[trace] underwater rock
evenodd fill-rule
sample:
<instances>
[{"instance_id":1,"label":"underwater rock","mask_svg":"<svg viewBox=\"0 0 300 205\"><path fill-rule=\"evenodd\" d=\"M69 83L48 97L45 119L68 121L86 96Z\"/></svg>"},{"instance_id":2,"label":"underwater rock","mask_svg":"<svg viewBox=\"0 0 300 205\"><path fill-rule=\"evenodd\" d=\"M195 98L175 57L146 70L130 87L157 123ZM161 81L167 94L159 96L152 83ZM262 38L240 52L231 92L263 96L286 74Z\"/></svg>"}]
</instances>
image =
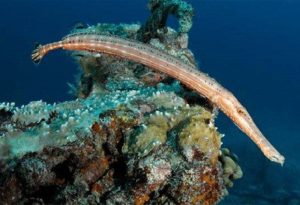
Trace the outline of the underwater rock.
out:
<instances>
[{"instance_id":1,"label":"underwater rock","mask_svg":"<svg viewBox=\"0 0 300 205\"><path fill-rule=\"evenodd\" d=\"M163 74L149 70L148 68L137 63L119 59L109 55L84 52L73 52L72 56L77 60L82 69L81 77L75 89L76 100L50 105L40 101L31 102L26 106L17 107L12 103L0 103L0 201L4 204L134 204L138 205L149 204L194 204L211 205L216 204L228 193L226 188L232 186L233 181L241 177L242 173L235 156L225 149L221 149L221 136L214 124L216 116L210 103L198 96L175 80ZM144 26L124 24L99 24L85 28L81 26L76 28L72 32L80 31L105 33L136 39L150 29L155 35L145 37L150 44L163 50L189 64L196 65L192 52L187 47L188 37L187 33L191 27L192 7L183 1L172 0L164 1L148 1L153 14ZM170 28L165 27L166 19L170 13L179 18L180 27L178 32ZM152 27L148 27L156 18L157 24Z\"/></svg>"},{"instance_id":2,"label":"underwater rock","mask_svg":"<svg viewBox=\"0 0 300 205\"><path fill-rule=\"evenodd\" d=\"M170 15L174 15L178 20L179 27L178 30L178 35L184 35L188 33L192 26L192 18L194 14L193 7L185 1L181 0L149 0L148 4L148 8L149 8L152 14L148 19L146 23L142 26L138 32L138 39L143 42L147 43L152 38L156 38L158 30L164 29L166 26L167 20Z\"/></svg>"},{"instance_id":3,"label":"underwater rock","mask_svg":"<svg viewBox=\"0 0 300 205\"><path fill-rule=\"evenodd\" d=\"M228 153L220 157L221 136L213 124L215 115L211 111L200 105L189 105L180 95L183 91L179 84L175 82L169 85L161 83L153 87L142 86L135 90L123 89L107 92L100 95L92 95L84 99L51 105L51 110L58 114L50 121L35 124L21 131L8 130L0 140L2 146L9 144L6 154L1 155L1 163L6 164L5 169L1 169L0 182L0 200L8 204L15 203L29 203L33 202L50 203L116 204L120 202L124 204L152 204L160 202L191 204L216 204L226 193L226 178L233 180L237 178L235 173L225 171L229 165L226 161ZM32 146L33 139L39 145ZM30 120L32 115L27 115ZM21 141L23 145L19 147Z\"/></svg>"}]
</instances>

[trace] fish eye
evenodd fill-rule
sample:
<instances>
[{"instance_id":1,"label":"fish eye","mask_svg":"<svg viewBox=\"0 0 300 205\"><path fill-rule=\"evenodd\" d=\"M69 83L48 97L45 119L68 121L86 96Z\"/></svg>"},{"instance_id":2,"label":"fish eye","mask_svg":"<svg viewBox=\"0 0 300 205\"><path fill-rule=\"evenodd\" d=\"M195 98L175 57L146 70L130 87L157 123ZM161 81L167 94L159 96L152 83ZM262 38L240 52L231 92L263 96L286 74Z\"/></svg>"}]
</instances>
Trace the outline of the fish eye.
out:
<instances>
[{"instance_id":1,"label":"fish eye","mask_svg":"<svg viewBox=\"0 0 300 205\"><path fill-rule=\"evenodd\" d=\"M246 114L242 108L237 108L237 111L239 114L246 115Z\"/></svg>"},{"instance_id":2,"label":"fish eye","mask_svg":"<svg viewBox=\"0 0 300 205\"><path fill-rule=\"evenodd\" d=\"M247 112L242 108L237 108L238 115L239 113L241 115L248 120L251 120L251 118Z\"/></svg>"}]
</instances>

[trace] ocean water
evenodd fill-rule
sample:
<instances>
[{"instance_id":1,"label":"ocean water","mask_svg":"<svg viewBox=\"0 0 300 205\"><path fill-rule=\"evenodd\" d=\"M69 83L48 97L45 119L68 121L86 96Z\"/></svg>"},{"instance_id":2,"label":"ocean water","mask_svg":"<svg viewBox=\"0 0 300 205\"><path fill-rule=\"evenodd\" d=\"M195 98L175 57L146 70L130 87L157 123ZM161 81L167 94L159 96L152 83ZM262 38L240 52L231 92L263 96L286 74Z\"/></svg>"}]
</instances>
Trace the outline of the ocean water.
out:
<instances>
[{"instance_id":1,"label":"ocean water","mask_svg":"<svg viewBox=\"0 0 300 205\"><path fill-rule=\"evenodd\" d=\"M226 117L220 112L217 122L220 131L225 133L224 146L229 148L239 156L239 162L244 172L244 177L236 182L229 195L221 204L230 204L234 205L245 204L300 204L300 140L299 136L300 126L300 0L189 0L195 9L194 25L190 34L189 46L194 53L202 71L206 72L235 94L248 110L262 131L272 143L286 158L286 163L282 167L267 160L256 146ZM58 40L68 32L78 21L93 25L98 22L105 23L129 23L144 22L149 14L146 0L16 0L2 0L0 8L0 37L1 53L0 62L1 66L0 83L0 101L14 101L19 105L34 100L43 100L49 102L60 102L73 98L68 93L69 88L65 82L74 82L74 76L77 72L78 67L69 56L62 52L54 52L47 56L38 67L31 62L30 55L35 42L45 43ZM174 19L169 20L170 25L176 27Z\"/></svg>"}]
</instances>

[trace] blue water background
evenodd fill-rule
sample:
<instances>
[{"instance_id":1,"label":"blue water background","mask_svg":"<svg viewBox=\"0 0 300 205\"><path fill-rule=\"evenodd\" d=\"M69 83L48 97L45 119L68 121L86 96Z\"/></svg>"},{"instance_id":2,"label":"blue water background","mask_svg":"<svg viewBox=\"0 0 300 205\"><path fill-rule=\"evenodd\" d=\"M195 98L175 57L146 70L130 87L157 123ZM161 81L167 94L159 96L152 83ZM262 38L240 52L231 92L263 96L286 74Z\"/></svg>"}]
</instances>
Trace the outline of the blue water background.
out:
<instances>
[{"instance_id":1,"label":"blue water background","mask_svg":"<svg viewBox=\"0 0 300 205\"><path fill-rule=\"evenodd\" d=\"M300 141L299 137L300 117L299 107L300 103L300 1L294 0L206 0L190 0L195 9L194 25L190 34L190 41L189 45L198 60L201 70L208 73L236 95L249 111L260 128L267 137L286 158L284 168L268 161L259 150L230 120L220 113L217 123L220 131L225 133L224 146L229 148L239 156L241 166L244 172L244 177L235 183L234 188L230 190L231 195L222 204L259 204L256 200L266 200L266 204L288 204L284 202L300 196ZM62 51L54 52L47 56L38 67L30 61L30 54L35 42L45 43L55 41L67 34L74 24L80 21L90 24L103 23L129 23L144 22L149 14L146 6L147 0L50 0L2 0L0 8L0 101L14 101L19 105L34 100L43 100L49 102L61 102L72 98L68 93L67 82L74 82L74 76L77 72L78 66L67 54ZM235 197L243 198L244 202L236 201ZM176 27L173 19L170 24ZM299 199L296 203L300 204Z\"/></svg>"}]
</instances>

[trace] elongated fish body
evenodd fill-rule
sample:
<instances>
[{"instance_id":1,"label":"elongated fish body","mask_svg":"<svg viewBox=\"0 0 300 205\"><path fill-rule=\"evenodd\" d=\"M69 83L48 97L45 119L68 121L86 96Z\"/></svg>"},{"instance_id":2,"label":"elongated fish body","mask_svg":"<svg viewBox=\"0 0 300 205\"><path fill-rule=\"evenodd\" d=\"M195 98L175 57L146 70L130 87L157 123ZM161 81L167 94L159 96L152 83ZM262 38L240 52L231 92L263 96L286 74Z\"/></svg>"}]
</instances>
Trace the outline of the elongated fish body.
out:
<instances>
[{"instance_id":1,"label":"elongated fish body","mask_svg":"<svg viewBox=\"0 0 300 205\"><path fill-rule=\"evenodd\" d=\"M49 52L60 48L68 50L86 51L109 54L140 63L160 72L164 73L180 81L187 86L204 96L208 99L221 110L258 146L267 158L282 165L284 162L284 158L271 144L260 131L255 124L247 111L235 97L233 94L222 86L212 78L196 69L196 68L183 62L175 57L170 55L165 52L147 44L131 40L108 35L102 35L91 33L76 33L65 37L60 41L40 46L32 52L32 57L33 61L38 62Z\"/></svg>"}]
</instances>

